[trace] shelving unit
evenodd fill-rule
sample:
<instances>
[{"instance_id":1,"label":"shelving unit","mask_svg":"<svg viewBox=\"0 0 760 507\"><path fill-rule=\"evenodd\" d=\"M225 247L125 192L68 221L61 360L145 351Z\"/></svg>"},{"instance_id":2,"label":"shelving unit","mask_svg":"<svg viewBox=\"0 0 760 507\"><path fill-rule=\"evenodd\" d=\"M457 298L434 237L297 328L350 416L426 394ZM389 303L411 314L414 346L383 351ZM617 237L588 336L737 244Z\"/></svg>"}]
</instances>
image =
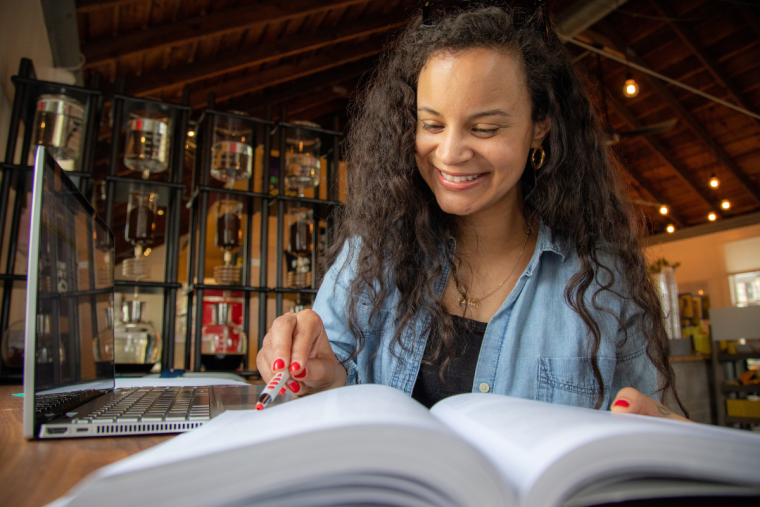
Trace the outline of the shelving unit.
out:
<instances>
[{"instance_id":1,"label":"shelving unit","mask_svg":"<svg viewBox=\"0 0 760 507\"><path fill-rule=\"evenodd\" d=\"M188 206L191 211L187 271L187 313L185 317L185 369L197 371L201 370L202 328L204 324L204 300L212 290L226 292L231 298L242 299L242 328L248 340L249 350L255 343L260 349L273 308L268 308L268 298L274 297L274 318L285 312L284 300L287 295L315 295L318 289L319 271L319 223L325 223L324 244L329 245L332 240L332 211L339 205L337 180L342 132L260 119L218 110L205 109L198 123L196 139L197 147L193 176L193 189ZM239 254L244 259L240 268L240 282L227 284L208 280L208 245L210 236L214 231L209 229L208 220L215 199L233 198L243 204L243 215L241 223L242 241L239 246ZM253 147L256 158L252 175L246 184L230 189L210 176L211 170L212 148L216 125L225 118L247 124L252 136L247 142ZM323 182L326 188L314 187L313 197L287 195L284 184L286 141L289 132L295 128L309 131L319 138L324 149L320 156L325 162ZM292 202L313 212L311 268L312 272L311 286L300 288L286 287L284 281L286 269L283 260L287 250L286 225L286 206ZM241 376L257 375L249 363L249 352L243 356ZM254 224L259 224L260 243L258 252L254 251ZM275 245L270 245L270 228L275 226ZM252 263L258 254L258 278L254 273ZM258 312L253 312L254 296L258 299ZM270 265L276 268L270 274ZM257 323L251 322L257 316Z\"/></svg>"},{"instance_id":2,"label":"shelving unit","mask_svg":"<svg viewBox=\"0 0 760 507\"><path fill-rule=\"evenodd\" d=\"M727 415L727 399L745 399L748 393L760 394L760 384L754 385L741 385L734 383L739 374L746 369L746 359L760 359L760 351L750 352L729 353L720 350L720 341L734 341L742 339L755 339L760 338L760 307L746 307L742 308L719 308L711 310L712 354L712 367L714 374L714 391L717 413L717 424L721 426L738 425L745 428L751 425L760 425L760 417L741 417Z\"/></svg>"},{"instance_id":3,"label":"shelving unit","mask_svg":"<svg viewBox=\"0 0 760 507\"><path fill-rule=\"evenodd\" d=\"M1 180L0 185L0 243L4 257L0 274L2 289L0 308L0 334L4 334L10 328L12 300L23 301L26 287L26 268L18 265L17 259L20 235L24 234L24 228L28 228L28 217L24 220L23 213L30 190L31 172L34 166L28 165L36 147L32 138L37 101L43 95L65 95L79 101L84 107L84 130L81 135L81 151L73 171L66 172L85 196L92 201L94 187L92 171L95 154L95 146L102 108L102 94L96 90L100 82L97 73L90 84L92 89L38 80L31 59L21 58L18 75L12 77L15 91L10 120L5 159L0 165ZM0 379L22 380L22 368L9 367L0 360Z\"/></svg>"}]
</instances>

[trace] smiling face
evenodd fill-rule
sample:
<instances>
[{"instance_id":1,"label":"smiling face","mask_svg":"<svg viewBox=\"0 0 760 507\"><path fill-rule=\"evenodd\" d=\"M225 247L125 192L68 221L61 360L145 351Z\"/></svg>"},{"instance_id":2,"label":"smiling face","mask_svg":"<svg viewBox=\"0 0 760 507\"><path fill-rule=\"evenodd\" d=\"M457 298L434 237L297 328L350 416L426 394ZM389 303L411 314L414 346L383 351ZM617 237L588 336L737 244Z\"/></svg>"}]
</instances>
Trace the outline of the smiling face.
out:
<instances>
[{"instance_id":1,"label":"smiling face","mask_svg":"<svg viewBox=\"0 0 760 507\"><path fill-rule=\"evenodd\" d=\"M513 54L487 49L471 49L460 52L434 55L423 68L419 78L417 98L416 160L420 173L435 195L439 206L447 213L474 218L481 216L514 212L521 209L522 199L518 184L531 148L538 147L550 128L550 119L535 124L531 118L531 102L521 61Z\"/></svg>"}]
</instances>

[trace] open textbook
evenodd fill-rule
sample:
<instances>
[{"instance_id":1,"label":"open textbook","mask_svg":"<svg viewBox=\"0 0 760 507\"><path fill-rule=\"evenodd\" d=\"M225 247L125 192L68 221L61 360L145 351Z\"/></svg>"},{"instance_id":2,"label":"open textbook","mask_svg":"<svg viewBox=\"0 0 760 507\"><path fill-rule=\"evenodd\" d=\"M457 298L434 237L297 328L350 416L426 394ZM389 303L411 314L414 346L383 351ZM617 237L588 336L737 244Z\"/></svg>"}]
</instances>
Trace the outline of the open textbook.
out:
<instances>
[{"instance_id":1,"label":"open textbook","mask_svg":"<svg viewBox=\"0 0 760 507\"><path fill-rule=\"evenodd\" d=\"M506 506L525 507L576 506L638 498L702 495L760 495L760 435L738 430L577 408L488 394L463 394L441 401L429 411L399 391L380 385L359 385L320 393L261 411L228 411L200 428L96 471L52 506L256 506L299 507L335 505L454 506Z\"/></svg>"}]
</instances>

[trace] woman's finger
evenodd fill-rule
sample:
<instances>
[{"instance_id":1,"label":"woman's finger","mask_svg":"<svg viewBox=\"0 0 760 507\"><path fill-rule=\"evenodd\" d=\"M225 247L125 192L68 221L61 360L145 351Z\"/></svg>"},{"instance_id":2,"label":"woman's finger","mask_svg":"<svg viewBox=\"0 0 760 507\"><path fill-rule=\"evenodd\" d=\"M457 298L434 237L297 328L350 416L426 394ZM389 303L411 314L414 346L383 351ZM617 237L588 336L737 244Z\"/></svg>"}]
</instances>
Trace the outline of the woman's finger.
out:
<instances>
[{"instance_id":1,"label":"woman's finger","mask_svg":"<svg viewBox=\"0 0 760 507\"><path fill-rule=\"evenodd\" d=\"M296 326L297 319L293 313L283 315L275 319L268 334L272 345L270 357L268 358L271 362L270 368L272 372L276 372L288 368L290 361L293 338L293 332Z\"/></svg>"},{"instance_id":2,"label":"woman's finger","mask_svg":"<svg viewBox=\"0 0 760 507\"><path fill-rule=\"evenodd\" d=\"M632 388L628 387L620 390L612 404L610 410L617 413L627 413L651 416L665 418L682 421L693 422L679 415L674 413L664 405Z\"/></svg>"}]
</instances>

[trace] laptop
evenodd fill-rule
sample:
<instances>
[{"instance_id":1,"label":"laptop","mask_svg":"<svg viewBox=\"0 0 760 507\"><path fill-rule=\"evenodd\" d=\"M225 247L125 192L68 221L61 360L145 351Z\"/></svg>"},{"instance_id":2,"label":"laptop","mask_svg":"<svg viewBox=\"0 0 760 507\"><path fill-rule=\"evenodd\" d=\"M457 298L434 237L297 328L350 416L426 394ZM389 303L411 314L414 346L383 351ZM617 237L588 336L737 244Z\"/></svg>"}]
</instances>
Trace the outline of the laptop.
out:
<instances>
[{"instance_id":1,"label":"laptop","mask_svg":"<svg viewBox=\"0 0 760 507\"><path fill-rule=\"evenodd\" d=\"M117 388L114 366L114 334L107 317L114 300L113 263L115 256L114 235L45 148L40 146L36 153L33 177L26 301L23 422L24 438L36 439L177 433L193 429L226 410L253 409L264 386L242 385L183 385L175 379L145 379L145 387Z\"/></svg>"}]
</instances>

